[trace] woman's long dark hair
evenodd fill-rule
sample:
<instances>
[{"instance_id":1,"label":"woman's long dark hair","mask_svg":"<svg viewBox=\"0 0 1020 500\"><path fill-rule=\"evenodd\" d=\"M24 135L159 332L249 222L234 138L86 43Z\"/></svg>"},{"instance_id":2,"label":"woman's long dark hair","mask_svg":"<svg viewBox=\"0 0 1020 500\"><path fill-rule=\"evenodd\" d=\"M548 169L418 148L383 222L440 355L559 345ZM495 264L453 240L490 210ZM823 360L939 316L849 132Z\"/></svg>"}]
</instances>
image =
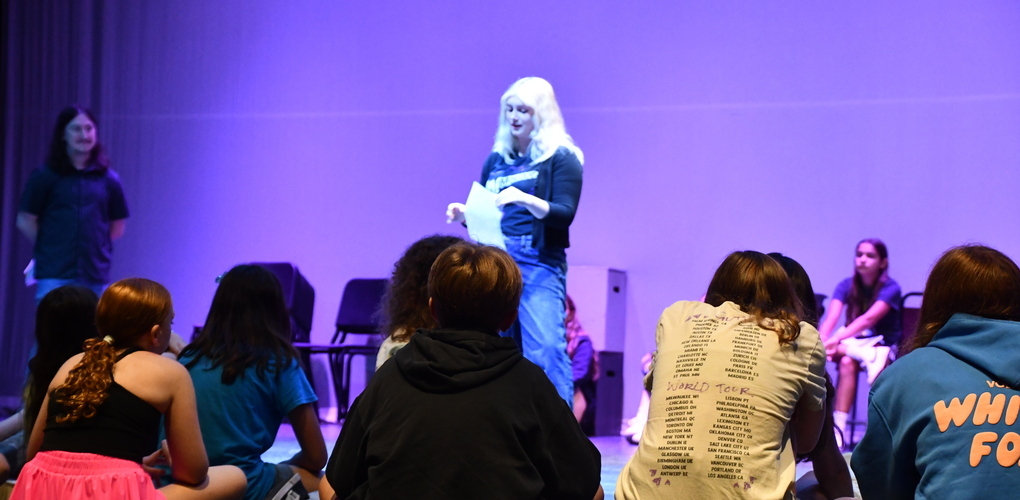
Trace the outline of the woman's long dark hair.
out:
<instances>
[{"instance_id":1,"label":"woman's long dark hair","mask_svg":"<svg viewBox=\"0 0 1020 500\"><path fill-rule=\"evenodd\" d=\"M98 127L98 122L91 111L78 105L72 105L65 108L59 113L55 124L48 154L47 163L51 169L62 175L73 173L75 169L67 152L68 146L64 138L67 125L79 115L85 115ZM97 139L91 151L88 162L103 170L109 168L109 161L104 148L96 135Z\"/></svg>"},{"instance_id":2,"label":"woman's long dark hair","mask_svg":"<svg viewBox=\"0 0 1020 500\"><path fill-rule=\"evenodd\" d=\"M255 367L257 376L263 377L272 366L278 373L300 357L290 341L290 320L279 281L272 272L258 265L238 265L225 274L221 280L215 294L205 323L201 330L181 354L181 358L192 357L185 365L189 368L194 366L203 358L210 360L213 367L222 366L222 382L227 385L233 384L250 367Z\"/></svg>"},{"instance_id":3,"label":"woman's long dark hair","mask_svg":"<svg viewBox=\"0 0 1020 500\"><path fill-rule=\"evenodd\" d=\"M874 303L879 292L888 280L888 264L881 272L873 286L869 287L865 284L861 275L855 269L851 288L847 296L847 303L846 324L850 324L854 320L866 312ZM888 260L888 251L886 245L878 238L869 238L860 241L855 247L855 254L860 245L865 243L872 244L881 260Z\"/></svg>"},{"instance_id":4,"label":"woman's long dark hair","mask_svg":"<svg viewBox=\"0 0 1020 500\"><path fill-rule=\"evenodd\" d=\"M964 313L987 318L1015 321L1020 321L1020 269L1009 257L994 249L979 245L966 245L952 248L943 254L933 267L926 284L920 311L917 330L905 347L909 351L928 345L936 334L955 313Z\"/></svg>"},{"instance_id":5,"label":"woman's long dark hair","mask_svg":"<svg viewBox=\"0 0 1020 500\"><path fill-rule=\"evenodd\" d=\"M407 341L418 328L433 328L437 326L429 310L428 278L432 265L440 254L449 247L465 240L455 236L433 235L421 239L409 246L401 258L395 263L392 275L382 301L382 331L384 335L392 335L396 341Z\"/></svg>"},{"instance_id":6,"label":"woman's long dark hair","mask_svg":"<svg viewBox=\"0 0 1020 500\"><path fill-rule=\"evenodd\" d=\"M69 373L64 383L53 390L53 400L64 407L66 413L56 418L58 422L74 422L82 418L92 418L107 396L109 386L113 380L113 367L116 362L116 351L134 345L138 339L152 331L152 327L167 322L173 310L171 297L165 287L153 281L141 278L130 278L118 281L109 286L100 299L96 311L96 326L100 335L104 335L104 339L89 339L84 342L84 355L81 360Z\"/></svg>"},{"instance_id":7,"label":"woman's long dark hair","mask_svg":"<svg viewBox=\"0 0 1020 500\"><path fill-rule=\"evenodd\" d=\"M733 302L744 312L750 315L760 327L776 332L782 345L792 343L800 334L800 318L802 314L800 302L789 278L779 263L767 255L754 251L741 251L730 254L718 268L709 286L705 302L716 307L727 301Z\"/></svg>"},{"instance_id":8,"label":"woman's long dark hair","mask_svg":"<svg viewBox=\"0 0 1020 500\"><path fill-rule=\"evenodd\" d=\"M30 433L40 410L49 385L61 366L71 357L83 351L83 343L98 336L95 321L98 298L91 289L80 286L64 286L55 289L46 294L37 307L35 334L37 353L29 362L29 374L24 393L24 427L26 434Z\"/></svg>"}]
</instances>

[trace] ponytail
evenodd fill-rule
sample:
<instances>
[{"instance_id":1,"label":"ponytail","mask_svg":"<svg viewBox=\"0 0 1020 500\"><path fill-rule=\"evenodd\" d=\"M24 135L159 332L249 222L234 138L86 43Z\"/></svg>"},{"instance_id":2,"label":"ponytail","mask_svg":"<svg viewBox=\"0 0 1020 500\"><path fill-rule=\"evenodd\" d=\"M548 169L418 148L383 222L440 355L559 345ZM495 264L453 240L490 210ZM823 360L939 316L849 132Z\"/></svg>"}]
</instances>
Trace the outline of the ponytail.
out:
<instances>
[{"instance_id":1,"label":"ponytail","mask_svg":"<svg viewBox=\"0 0 1020 500\"><path fill-rule=\"evenodd\" d=\"M97 330L104 338L87 340L84 344L84 354L81 360L69 373L63 384L54 389L51 398L66 409L65 414L57 417L57 423L74 422L81 418L89 419L95 416L98 408L107 398L108 390L113 378L113 368L116 361L116 347L126 348L138 344L138 339L151 331L154 327L170 321L173 309L170 294L162 285L150 280L139 278L128 278L114 283L107 288L98 302L95 317Z\"/></svg>"},{"instance_id":2,"label":"ponytail","mask_svg":"<svg viewBox=\"0 0 1020 500\"><path fill-rule=\"evenodd\" d=\"M66 409L66 413L56 418L57 423L72 423L81 418L89 419L95 416L97 409L107 398L109 386L113 380L113 367L116 361L116 351L112 344L113 339L108 336L103 339L89 339L84 343L84 357L69 373L64 383L53 391L54 400Z\"/></svg>"}]
</instances>

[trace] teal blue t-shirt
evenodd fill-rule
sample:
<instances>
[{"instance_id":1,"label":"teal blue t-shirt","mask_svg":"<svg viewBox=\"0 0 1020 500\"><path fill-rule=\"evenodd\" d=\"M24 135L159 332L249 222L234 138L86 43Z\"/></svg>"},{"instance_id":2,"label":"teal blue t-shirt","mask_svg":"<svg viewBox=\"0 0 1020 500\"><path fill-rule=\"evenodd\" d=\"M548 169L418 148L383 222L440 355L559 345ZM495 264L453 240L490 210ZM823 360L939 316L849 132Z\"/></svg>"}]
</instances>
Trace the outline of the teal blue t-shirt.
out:
<instances>
[{"instance_id":1,"label":"teal blue t-shirt","mask_svg":"<svg viewBox=\"0 0 1020 500\"><path fill-rule=\"evenodd\" d=\"M295 359L280 372L273 363L261 378L252 366L230 386L221 383L222 367L211 368L211 362L204 358L189 369L196 390L199 419L206 451L211 465L234 465L240 467L247 476L248 484L245 500L262 500L273 484L276 472L273 464L265 464L260 456L271 447L284 417L297 406L317 401L316 395ZM183 364L190 363L192 356L180 359Z\"/></svg>"}]
</instances>

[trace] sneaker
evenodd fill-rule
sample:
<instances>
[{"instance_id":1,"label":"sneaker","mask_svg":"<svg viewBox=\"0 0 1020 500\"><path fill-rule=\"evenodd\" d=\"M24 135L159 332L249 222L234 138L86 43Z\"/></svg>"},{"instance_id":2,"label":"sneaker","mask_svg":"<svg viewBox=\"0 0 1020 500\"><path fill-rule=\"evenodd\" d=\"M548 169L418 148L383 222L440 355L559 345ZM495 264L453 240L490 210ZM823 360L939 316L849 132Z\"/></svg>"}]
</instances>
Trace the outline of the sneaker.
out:
<instances>
[{"instance_id":1,"label":"sneaker","mask_svg":"<svg viewBox=\"0 0 1020 500\"><path fill-rule=\"evenodd\" d=\"M866 363L861 363L865 365L867 373L867 381L869 385L873 385L878 376L883 370L887 364L890 352L890 346L879 346L873 348L873 358Z\"/></svg>"},{"instance_id":2,"label":"sneaker","mask_svg":"<svg viewBox=\"0 0 1020 500\"><path fill-rule=\"evenodd\" d=\"M273 485L268 494L266 495L265 500L309 500L309 494L302 484L300 475L294 472L290 466L283 464L276 464L276 477Z\"/></svg>"},{"instance_id":3,"label":"sneaker","mask_svg":"<svg viewBox=\"0 0 1020 500\"><path fill-rule=\"evenodd\" d=\"M875 358L873 349L879 342L883 340L883 336L873 336L869 337L846 339L842 342L845 347L845 352L847 356L863 364L868 363Z\"/></svg>"},{"instance_id":4,"label":"sneaker","mask_svg":"<svg viewBox=\"0 0 1020 500\"><path fill-rule=\"evenodd\" d=\"M638 423L640 424L633 425L624 430L621 434L625 437L628 442L635 445L639 443L643 434L643 423Z\"/></svg>"}]
</instances>

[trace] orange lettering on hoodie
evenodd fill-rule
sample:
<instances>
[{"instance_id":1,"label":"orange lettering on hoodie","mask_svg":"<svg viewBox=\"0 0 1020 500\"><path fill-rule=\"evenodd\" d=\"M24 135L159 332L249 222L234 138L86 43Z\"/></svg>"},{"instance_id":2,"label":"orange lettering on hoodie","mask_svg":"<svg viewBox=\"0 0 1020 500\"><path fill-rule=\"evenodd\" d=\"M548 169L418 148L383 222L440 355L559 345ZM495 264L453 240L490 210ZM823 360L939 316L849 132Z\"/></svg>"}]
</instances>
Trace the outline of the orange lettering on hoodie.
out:
<instances>
[{"instance_id":1,"label":"orange lettering on hoodie","mask_svg":"<svg viewBox=\"0 0 1020 500\"><path fill-rule=\"evenodd\" d=\"M974 410L973 425L983 425L986 421L990 424L997 424L1001 419L1006 400L1005 394L997 394L993 397L987 392L980 395Z\"/></svg>"},{"instance_id":2,"label":"orange lettering on hoodie","mask_svg":"<svg viewBox=\"0 0 1020 500\"><path fill-rule=\"evenodd\" d=\"M939 401L934 406L934 411L940 432L945 432L949 427L950 421L958 427L964 424L971 413L974 407L977 397L976 393L967 395L961 404L959 398L953 398L948 407L945 401Z\"/></svg>"},{"instance_id":3,"label":"orange lettering on hoodie","mask_svg":"<svg viewBox=\"0 0 1020 500\"><path fill-rule=\"evenodd\" d=\"M970 452L970 463L971 467L977 467L983 457L990 454L992 450L990 446L985 443L994 442L998 437L995 432L980 432L974 435Z\"/></svg>"}]
</instances>

